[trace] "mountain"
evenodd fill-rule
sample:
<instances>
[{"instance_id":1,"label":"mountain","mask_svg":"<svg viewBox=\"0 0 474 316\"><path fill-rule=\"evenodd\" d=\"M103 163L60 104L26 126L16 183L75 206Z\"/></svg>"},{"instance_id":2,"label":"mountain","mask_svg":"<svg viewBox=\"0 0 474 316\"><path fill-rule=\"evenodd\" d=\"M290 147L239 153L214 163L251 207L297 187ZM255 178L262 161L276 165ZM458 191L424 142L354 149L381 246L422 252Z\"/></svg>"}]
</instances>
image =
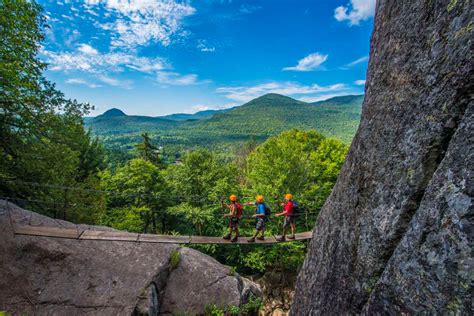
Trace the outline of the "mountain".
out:
<instances>
[{"instance_id":1,"label":"mountain","mask_svg":"<svg viewBox=\"0 0 474 316\"><path fill-rule=\"evenodd\" d=\"M139 141L139 134L144 131L151 134L155 141L163 145L174 145L183 147L228 145L229 143L247 141L252 139L263 140L270 136L278 134L285 130L294 128L305 129L315 129L328 136L340 139L348 143L352 140L359 123L363 96L358 95L337 97L323 101L312 103L302 102L289 97L277 94L266 94L240 106L228 110L204 111L193 114L178 114L160 117L118 115L121 111L116 109L110 110L99 116L85 120L86 126L91 129L94 134L99 135L110 145L117 146L122 146Z\"/></svg>"},{"instance_id":2,"label":"mountain","mask_svg":"<svg viewBox=\"0 0 474 316\"><path fill-rule=\"evenodd\" d=\"M364 95L346 95L344 96L339 96L328 99L327 100L319 101L311 103L311 104L315 105L340 106L348 106L352 105L353 106L360 107L364 99Z\"/></svg>"},{"instance_id":3,"label":"mountain","mask_svg":"<svg viewBox=\"0 0 474 316\"><path fill-rule=\"evenodd\" d=\"M176 121L197 120L213 117L212 116L217 113L227 112L231 110L233 108L228 108L230 109L214 110L206 110L197 112L193 114L180 113L163 116L160 117L162 118Z\"/></svg>"},{"instance_id":4,"label":"mountain","mask_svg":"<svg viewBox=\"0 0 474 316\"><path fill-rule=\"evenodd\" d=\"M114 117L127 116L124 112L116 108L113 108L108 110L101 115L103 117Z\"/></svg>"},{"instance_id":5,"label":"mountain","mask_svg":"<svg viewBox=\"0 0 474 316\"><path fill-rule=\"evenodd\" d=\"M345 99L338 99L334 98L326 101L328 103L320 103L316 106L312 104L296 100L289 97L277 94L266 94L228 112L215 114L212 118L195 122L181 128L186 129L191 129L209 136L216 137L220 135L225 137L229 140L247 140L251 138L261 139L292 128L309 129L315 129L328 136L335 137L350 142L359 124L363 96L349 96Z\"/></svg>"}]
</instances>

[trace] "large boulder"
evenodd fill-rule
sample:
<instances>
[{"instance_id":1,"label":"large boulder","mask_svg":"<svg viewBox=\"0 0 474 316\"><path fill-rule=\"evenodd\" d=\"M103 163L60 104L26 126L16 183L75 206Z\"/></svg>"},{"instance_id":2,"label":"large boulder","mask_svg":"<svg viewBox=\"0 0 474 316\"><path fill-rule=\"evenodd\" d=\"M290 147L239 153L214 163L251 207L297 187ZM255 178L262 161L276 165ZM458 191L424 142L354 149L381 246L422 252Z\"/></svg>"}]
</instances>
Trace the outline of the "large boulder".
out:
<instances>
[{"instance_id":1,"label":"large boulder","mask_svg":"<svg viewBox=\"0 0 474 316\"><path fill-rule=\"evenodd\" d=\"M261 296L258 285L235 274L212 258L195 250L172 244L156 244L128 242L56 239L48 237L14 236L10 219L16 223L55 227L76 227L72 223L52 219L20 208L10 203L0 200L0 298L0 310L16 314L37 315L75 315L79 314L104 315L147 315L170 314L183 311L189 314L203 314L206 304L231 305L244 304L250 295ZM87 229L98 230L112 230L106 227L88 226Z\"/></svg>"},{"instance_id":2,"label":"large boulder","mask_svg":"<svg viewBox=\"0 0 474 316\"><path fill-rule=\"evenodd\" d=\"M320 213L306 259L298 278L292 313L296 315L316 314L401 313L472 313L473 223L473 150L474 146L473 123L473 10L472 1L408 1L378 0L361 124L352 145L334 190Z\"/></svg>"}]
</instances>

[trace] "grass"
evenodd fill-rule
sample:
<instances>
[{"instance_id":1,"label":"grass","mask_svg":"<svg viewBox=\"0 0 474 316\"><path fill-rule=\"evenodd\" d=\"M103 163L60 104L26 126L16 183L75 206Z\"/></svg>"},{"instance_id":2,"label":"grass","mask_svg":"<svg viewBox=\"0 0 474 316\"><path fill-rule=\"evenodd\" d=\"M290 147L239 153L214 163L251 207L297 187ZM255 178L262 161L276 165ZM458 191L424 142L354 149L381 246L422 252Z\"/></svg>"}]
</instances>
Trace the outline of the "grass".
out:
<instances>
[{"instance_id":1,"label":"grass","mask_svg":"<svg viewBox=\"0 0 474 316\"><path fill-rule=\"evenodd\" d=\"M170 269L173 270L177 268L180 262L181 258L181 254L179 250L180 249L176 249L172 251L170 257Z\"/></svg>"}]
</instances>

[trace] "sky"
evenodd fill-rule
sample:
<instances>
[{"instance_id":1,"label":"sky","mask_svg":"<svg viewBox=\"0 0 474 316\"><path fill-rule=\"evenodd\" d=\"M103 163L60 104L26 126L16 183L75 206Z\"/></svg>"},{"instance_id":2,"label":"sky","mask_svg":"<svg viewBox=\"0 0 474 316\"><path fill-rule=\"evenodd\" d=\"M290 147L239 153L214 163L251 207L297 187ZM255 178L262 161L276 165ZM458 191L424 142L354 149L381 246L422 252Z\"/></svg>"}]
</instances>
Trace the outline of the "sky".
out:
<instances>
[{"instance_id":1,"label":"sky","mask_svg":"<svg viewBox=\"0 0 474 316\"><path fill-rule=\"evenodd\" d=\"M47 18L46 37L39 57L50 65L45 74L67 97L95 105L91 115L97 115L113 107L118 108L130 115L144 115L157 116L175 113L191 113L202 110L227 108L242 104L267 93L280 93L302 101L313 102L340 95L363 94L376 0L82 0L40 0Z\"/></svg>"}]
</instances>

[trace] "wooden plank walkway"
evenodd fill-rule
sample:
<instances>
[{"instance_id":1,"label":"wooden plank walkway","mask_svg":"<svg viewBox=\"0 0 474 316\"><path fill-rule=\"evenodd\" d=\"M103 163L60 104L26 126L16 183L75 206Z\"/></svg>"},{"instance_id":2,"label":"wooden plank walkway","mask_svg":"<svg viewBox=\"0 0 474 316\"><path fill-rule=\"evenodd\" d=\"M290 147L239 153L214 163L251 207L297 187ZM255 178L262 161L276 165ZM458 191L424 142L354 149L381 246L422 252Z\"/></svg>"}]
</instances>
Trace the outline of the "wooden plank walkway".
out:
<instances>
[{"instance_id":1,"label":"wooden plank walkway","mask_svg":"<svg viewBox=\"0 0 474 316\"><path fill-rule=\"evenodd\" d=\"M14 225L14 231L15 235L25 235L32 236L49 237L66 239L87 240L110 241L140 242L149 243L162 243L185 244L272 244L279 243L274 235L266 237L264 241L257 240L253 243L248 243L247 240L250 237L240 237L236 243L233 243L220 237L204 236L181 236L131 233L120 231L110 231L84 230L77 228L68 228L22 225ZM312 238L312 232L296 233L295 240L306 240ZM287 239L287 243L293 241Z\"/></svg>"}]
</instances>

